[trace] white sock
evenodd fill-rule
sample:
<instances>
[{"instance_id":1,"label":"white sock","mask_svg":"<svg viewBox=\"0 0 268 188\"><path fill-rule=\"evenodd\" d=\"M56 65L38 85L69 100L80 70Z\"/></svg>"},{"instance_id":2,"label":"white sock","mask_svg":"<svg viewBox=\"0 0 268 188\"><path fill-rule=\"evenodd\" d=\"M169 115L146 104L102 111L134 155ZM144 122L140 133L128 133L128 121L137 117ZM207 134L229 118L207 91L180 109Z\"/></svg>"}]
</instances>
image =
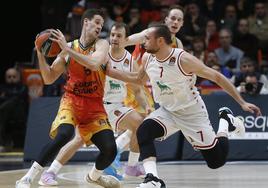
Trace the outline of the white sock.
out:
<instances>
[{"instance_id":1,"label":"white sock","mask_svg":"<svg viewBox=\"0 0 268 188\"><path fill-rule=\"evenodd\" d=\"M103 171L104 170L97 170L95 166L96 165L94 165L89 173L89 176L91 180L96 181L98 179L100 179L98 178L102 175Z\"/></svg>"},{"instance_id":2,"label":"white sock","mask_svg":"<svg viewBox=\"0 0 268 188\"><path fill-rule=\"evenodd\" d=\"M125 147L129 144L132 133L132 131L128 130L127 130L123 133L118 137L117 136L116 143L118 149L118 152L123 152Z\"/></svg>"},{"instance_id":3,"label":"white sock","mask_svg":"<svg viewBox=\"0 0 268 188\"><path fill-rule=\"evenodd\" d=\"M225 119L221 118L220 118L219 122L219 126L217 134L218 133L223 133L228 134L228 129L229 125L227 121Z\"/></svg>"},{"instance_id":4,"label":"white sock","mask_svg":"<svg viewBox=\"0 0 268 188\"><path fill-rule=\"evenodd\" d=\"M48 169L47 172L54 172L52 173L57 174L62 167L63 166L59 161L55 160L53 162Z\"/></svg>"},{"instance_id":5,"label":"white sock","mask_svg":"<svg viewBox=\"0 0 268 188\"><path fill-rule=\"evenodd\" d=\"M157 177L158 177L157 169L156 165L156 161L147 161L143 162L143 164L146 174L150 173Z\"/></svg>"},{"instance_id":6,"label":"white sock","mask_svg":"<svg viewBox=\"0 0 268 188\"><path fill-rule=\"evenodd\" d=\"M128 165L130 166L134 166L138 163L139 159L140 153L136 153L131 151L129 152L128 161Z\"/></svg>"},{"instance_id":7,"label":"white sock","mask_svg":"<svg viewBox=\"0 0 268 188\"><path fill-rule=\"evenodd\" d=\"M39 173L40 172L43 170L43 167L41 166L36 162L34 162L29 170L24 177L21 178L23 179L30 178L32 182L34 179Z\"/></svg>"}]
</instances>

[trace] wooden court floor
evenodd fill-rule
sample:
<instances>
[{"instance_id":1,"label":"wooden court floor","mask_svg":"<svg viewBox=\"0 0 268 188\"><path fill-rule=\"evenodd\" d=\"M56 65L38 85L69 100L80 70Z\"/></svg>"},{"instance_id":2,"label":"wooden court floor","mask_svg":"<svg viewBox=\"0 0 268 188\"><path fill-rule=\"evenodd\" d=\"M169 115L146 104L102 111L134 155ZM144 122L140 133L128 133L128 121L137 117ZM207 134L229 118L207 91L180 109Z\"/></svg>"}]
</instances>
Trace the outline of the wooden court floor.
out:
<instances>
[{"instance_id":1,"label":"wooden court floor","mask_svg":"<svg viewBox=\"0 0 268 188\"><path fill-rule=\"evenodd\" d=\"M223 167L216 170L212 170L202 163L167 163L158 163L159 176L166 182L167 188L268 188L268 162L248 162L228 163ZM85 183L83 179L84 176L92 166L92 164L80 164L66 165L60 172L58 178L60 185L53 188L100 188L100 186ZM16 180L25 174L26 170L22 170L0 171L0 188L14 188L15 182ZM126 180L122 182L122 188L134 188L143 180L139 179L133 179L131 180ZM45 188L42 186L38 186L37 179L32 186L34 188Z\"/></svg>"}]
</instances>

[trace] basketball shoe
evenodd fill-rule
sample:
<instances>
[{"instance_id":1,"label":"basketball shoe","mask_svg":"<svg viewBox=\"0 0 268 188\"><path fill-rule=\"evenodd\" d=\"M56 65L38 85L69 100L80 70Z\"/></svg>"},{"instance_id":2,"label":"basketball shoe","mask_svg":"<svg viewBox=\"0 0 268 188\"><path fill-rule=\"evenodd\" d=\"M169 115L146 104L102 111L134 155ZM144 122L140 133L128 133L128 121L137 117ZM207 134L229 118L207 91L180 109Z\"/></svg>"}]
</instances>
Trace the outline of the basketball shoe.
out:
<instances>
[{"instance_id":1,"label":"basketball shoe","mask_svg":"<svg viewBox=\"0 0 268 188\"><path fill-rule=\"evenodd\" d=\"M41 176L40 180L39 180L38 184L42 186L54 186L58 185L58 182L56 180L56 174L52 172L49 172L45 171Z\"/></svg>"},{"instance_id":2,"label":"basketball shoe","mask_svg":"<svg viewBox=\"0 0 268 188\"><path fill-rule=\"evenodd\" d=\"M93 181L90 177L88 173L85 178L87 182L90 183L96 184L101 186L105 188L120 188L121 184L120 186L120 182L116 177L109 175L101 175L100 178L95 181Z\"/></svg>"},{"instance_id":3,"label":"basketball shoe","mask_svg":"<svg viewBox=\"0 0 268 188\"><path fill-rule=\"evenodd\" d=\"M148 173L146 176L144 181L142 181L144 182L140 184L139 187L135 187L138 188L166 188L166 186L164 182L162 182L164 181L154 176L152 175L154 174Z\"/></svg>"},{"instance_id":4,"label":"basketball shoe","mask_svg":"<svg viewBox=\"0 0 268 188\"><path fill-rule=\"evenodd\" d=\"M124 170L124 174L123 177L129 179L127 178L137 177L144 178L145 176L145 172L143 166L139 164L138 164L134 166L131 166L127 165Z\"/></svg>"},{"instance_id":5,"label":"basketball shoe","mask_svg":"<svg viewBox=\"0 0 268 188\"><path fill-rule=\"evenodd\" d=\"M113 176L117 178L117 179L121 181L123 178L123 170L120 160L120 156L121 158L120 152L118 152L115 159L111 165L105 169L104 170L104 174Z\"/></svg>"},{"instance_id":6,"label":"basketball shoe","mask_svg":"<svg viewBox=\"0 0 268 188\"><path fill-rule=\"evenodd\" d=\"M245 127L243 122L240 118L236 117L234 117L233 112L227 107L223 107L219 109L219 118L221 118L225 119L228 123L229 124L228 129L229 132L232 132L238 136L243 137L245 134Z\"/></svg>"},{"instance_id":7,"label":"basketball shoe","mask_svg":"<svg viewBox=\"0 0 268 188\"><path fill-rule=\"evenodd\" d=\"M17 181L16 182L15 188L30 188L32 181L30 178L23 178L25 179L21 179Z\"/></svg>"}]
</instances>

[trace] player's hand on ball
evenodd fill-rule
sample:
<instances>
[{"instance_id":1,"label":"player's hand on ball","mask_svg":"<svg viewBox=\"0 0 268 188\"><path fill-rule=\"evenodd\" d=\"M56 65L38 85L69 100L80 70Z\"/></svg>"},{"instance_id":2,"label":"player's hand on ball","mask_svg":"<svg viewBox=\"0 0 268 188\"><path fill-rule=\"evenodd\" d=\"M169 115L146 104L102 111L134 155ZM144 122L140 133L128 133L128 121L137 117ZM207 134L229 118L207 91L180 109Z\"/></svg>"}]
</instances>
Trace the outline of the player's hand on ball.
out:
<instances>
[{"instance_id":1,"label":"player's hand on ball","mask_svg":"<svg viewBox=\"0 0 268 188\"><path fill-rule=\"evenodd\" d=\"M51 38L50 36L50 40L51 40L58 43L60 47L62 50L66 50L66 48L68 48L67 42L64 35L63 34L59 29L56 30L54 29L51 30L52 36Z\"/></svg>"},{"instance_id":2,"label":"player's hand on ball","mask_svg":"<svg viewBox=\"0 0 268 188\"><path fill-rule=\"evenodd\" d=\"M52 35L52 29L47 29L37 34L35 41L35 47L37 51L38 55L40 53L45 56L48 57L54 57L58 55L60 53L61 49L58 43L53 41L50 39Z\"/></svg>"}]
</instances>

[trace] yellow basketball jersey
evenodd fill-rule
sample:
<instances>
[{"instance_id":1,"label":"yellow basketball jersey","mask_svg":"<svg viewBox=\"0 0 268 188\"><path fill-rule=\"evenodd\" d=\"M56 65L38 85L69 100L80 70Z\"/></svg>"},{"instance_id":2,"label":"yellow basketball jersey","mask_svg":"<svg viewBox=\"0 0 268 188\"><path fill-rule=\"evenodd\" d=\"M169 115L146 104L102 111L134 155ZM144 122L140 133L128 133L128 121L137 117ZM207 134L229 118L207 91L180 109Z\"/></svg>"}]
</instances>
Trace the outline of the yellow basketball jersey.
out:
<instances>
[{"instance_id":1,"label":"yellow basketball jersey","mask_svg":"<svg viewBox=\"0 0 268 188\"><path fill-rule=\"evenodd\" d=\"M135 98L135 94L131 88L127 85L127 97L126 97L124 102L126 106L129 106L133 108L139 112L142 113L146 113L143 108L142 108L140 104L139 105L137 101ZM141 47L143 46L138 44L138 45L135 46L135 49L132 54L133 64L138 63L136 64L141 65L142 55L143 55L145 51L143 47ZM154 111L154 102L150 88L150 84L143 86L147 100L148 101L151 108L151 111Z\"/></svg>"}]
</instances>

